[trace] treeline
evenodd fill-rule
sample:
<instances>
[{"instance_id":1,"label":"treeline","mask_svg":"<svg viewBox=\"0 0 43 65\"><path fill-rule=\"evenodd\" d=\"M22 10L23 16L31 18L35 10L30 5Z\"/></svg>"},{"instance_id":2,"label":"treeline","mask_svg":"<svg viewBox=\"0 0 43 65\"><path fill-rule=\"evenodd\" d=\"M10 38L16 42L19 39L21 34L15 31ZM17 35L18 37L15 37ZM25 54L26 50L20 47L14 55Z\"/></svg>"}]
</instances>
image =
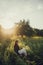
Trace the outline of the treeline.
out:
<instances>
[{"instance_id":1,"label":"treeline","mask_svg":"<svg viewBox=\"0 0 43 65\"><path fill-rule=\"evenodd\" d=\"M32 28L30 25L29 20L25 21L26 20L20 20L20 22L16 24L15 29L14 30L16 31L14 31L16 35L21 35L21 36L25 35L30 37L33 36L42 36L43 38L43 29L39 30L41 29Z\"/></svg>"},{"instance_id":2,"label":"treeline","mask_svg":"<svg viewBox=\"0 0 43 65\"><path fill-rule=\"evenodd\" d=\"M12 34L5 34L3 31L3 29L1 25L0 26L0 41L1 43L2 39L5 39L11 37L15 35L19 36L19 35L23 36L24 35L30 37L35 36L39 36L43 37L43 29L39 30L41 29L32 28L30 25L30 21L29 20L25 21L27 20L20 20L17 24L16 22L16 26L15 24L13 30L14 28L14 30Z\"/></svg>"}]
</instances>

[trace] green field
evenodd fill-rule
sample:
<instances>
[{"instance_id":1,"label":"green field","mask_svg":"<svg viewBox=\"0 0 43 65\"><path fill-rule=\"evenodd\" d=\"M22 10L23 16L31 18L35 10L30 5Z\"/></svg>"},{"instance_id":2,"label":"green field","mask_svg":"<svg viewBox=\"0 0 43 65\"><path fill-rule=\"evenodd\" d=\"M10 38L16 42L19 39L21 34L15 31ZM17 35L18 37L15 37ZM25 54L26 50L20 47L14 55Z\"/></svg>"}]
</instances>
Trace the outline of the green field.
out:
<instances>
[{"instance_id":1,"label":"green field","mask_svg":"<svg viewBox=\"0 0 43 65\"><path fill-rule=\"evenodd\" d=\"M28 55L27 57L23 56L25 57L21 57L14 52L14 45L15 39L7 39L1 42L0 45L0 65L43 65L43 38L33 38L25 37L21 38L23 37L17 37L19 38L15 38L19 40L19 44L20 48L21 48L25 47Z\"/></svg>"}]
</instances>

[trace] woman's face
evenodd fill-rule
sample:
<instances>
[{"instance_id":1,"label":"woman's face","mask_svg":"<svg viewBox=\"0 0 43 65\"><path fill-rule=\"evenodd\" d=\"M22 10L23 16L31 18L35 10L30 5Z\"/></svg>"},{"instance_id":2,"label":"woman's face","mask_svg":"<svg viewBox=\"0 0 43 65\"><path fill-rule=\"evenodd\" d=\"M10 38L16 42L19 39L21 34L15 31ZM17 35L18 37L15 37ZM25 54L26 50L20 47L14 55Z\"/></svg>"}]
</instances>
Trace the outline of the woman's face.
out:
<instances>
[{"instance_id":1,"label":"woman's face","mask_svg":"<svg viewBox=\"0 0 43 65\"><path fill-rule=\"evenodd\" d=\"M18 44L18 41L14 42L17 44Z\"/></svg>"}]
</instances>

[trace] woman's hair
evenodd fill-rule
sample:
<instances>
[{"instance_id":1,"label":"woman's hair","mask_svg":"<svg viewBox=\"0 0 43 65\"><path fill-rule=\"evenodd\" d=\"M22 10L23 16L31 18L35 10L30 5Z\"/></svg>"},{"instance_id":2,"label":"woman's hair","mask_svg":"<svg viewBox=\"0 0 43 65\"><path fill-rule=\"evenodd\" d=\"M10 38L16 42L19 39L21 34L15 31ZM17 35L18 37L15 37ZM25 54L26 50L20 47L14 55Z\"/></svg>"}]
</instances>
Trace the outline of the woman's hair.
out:
<instances>
[{"instance_id":1,"label":"woman's hair","mask_svg":"<svg viewBox=\"0 0 43 65\"><path fill-rule=\"evenodd\" d=\"M18 42L18 40L15 41L14 49L17 54L18 54L19 47Z\"/></svg>"},{"instance_id":2,"label":"woman's hair","mask_svg":"<svg viewBox=\"0 0 43 65\"><path fill-rule=\"evenodd\" d=\"M16 45L18 42L18 40L16 40L15 43Z\"/></svg>"}]
</instances>

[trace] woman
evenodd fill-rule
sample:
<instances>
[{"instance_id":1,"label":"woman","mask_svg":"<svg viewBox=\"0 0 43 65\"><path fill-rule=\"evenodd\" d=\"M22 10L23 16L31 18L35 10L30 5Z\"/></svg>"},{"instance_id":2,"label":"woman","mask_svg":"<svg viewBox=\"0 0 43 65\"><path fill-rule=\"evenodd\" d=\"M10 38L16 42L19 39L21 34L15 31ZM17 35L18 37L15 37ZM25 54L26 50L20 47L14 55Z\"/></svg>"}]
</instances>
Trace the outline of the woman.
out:
<instances>
[{"instance_id":1,"label":"woman","mask_svg":"<svg viewBox=\"0 0 43 65\"><path fill-rule=\"evenodd\" d=\"M18 40L15 41L14 49L17 54L27 56L27 52L25 48L19 49Z\"/></svg>"},{"instance_id":2,"label":"woman","mask_svg":"<svg viewBox=\"0 0 43 65\"><path fill-rule=\"evenodd\" d=\"M19 50L21 49L19 49L18 40L16 40L15 43L14 47L14 51L18 54L19 54L18 51Z\"/></svg>"}]
</instances>

